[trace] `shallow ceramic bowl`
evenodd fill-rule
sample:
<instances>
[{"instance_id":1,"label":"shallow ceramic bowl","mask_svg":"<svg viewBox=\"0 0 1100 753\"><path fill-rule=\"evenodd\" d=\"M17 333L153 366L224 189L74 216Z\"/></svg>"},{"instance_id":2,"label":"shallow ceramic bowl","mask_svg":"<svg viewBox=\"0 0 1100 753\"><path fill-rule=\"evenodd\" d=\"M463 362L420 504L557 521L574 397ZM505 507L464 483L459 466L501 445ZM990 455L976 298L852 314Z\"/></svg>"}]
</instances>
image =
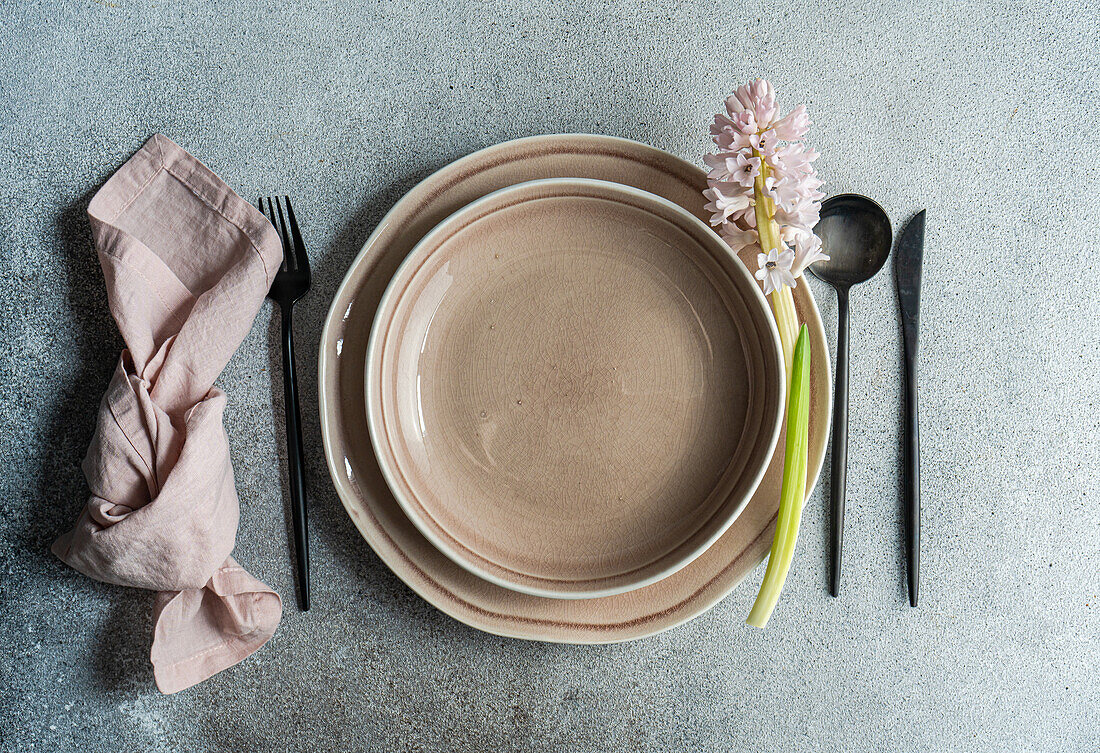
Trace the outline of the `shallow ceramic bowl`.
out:
<instances>
[{"instance_id":1,"label":"shallow ceramic bowl","mask_svg":"<svg viewBox=\"0 0 1100 753\"><path fill-rule=\"evenodd\" d=\"M691 562L728 529L756 489L777 445L784 403L781 350L774 322L757 284L724 243L700 220L676 204L638 189L594 179L551 179L520 184L483 197L446 219L416 245L394 276L378 308L367 351L366 400L371 438L384 476L403 510L429 541L460 566L490 582L528 594L561 598L587 598L617 594L655 582Z\"/></svg>"}]
</instances>

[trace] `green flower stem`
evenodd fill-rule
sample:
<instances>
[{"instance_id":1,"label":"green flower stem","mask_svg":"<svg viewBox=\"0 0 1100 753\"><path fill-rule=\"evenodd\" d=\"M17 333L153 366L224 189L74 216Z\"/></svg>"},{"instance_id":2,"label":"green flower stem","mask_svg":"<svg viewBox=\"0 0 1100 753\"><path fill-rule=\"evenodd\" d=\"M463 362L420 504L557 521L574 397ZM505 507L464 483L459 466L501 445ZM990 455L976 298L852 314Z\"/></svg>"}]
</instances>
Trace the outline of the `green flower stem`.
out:
<instances>
[{"instance_id":1,"label":"green flower stem","mask_svg":"<svg viewBox=\"0 0 1100 753\"><path fill-rule=\"evenodd\" d=\"M774 291L769 297L770 298L783 350L786 382L786 394L790 395L791 387L793 360L793 354L798 328L798 321L791 289L785 285Z\"/></svg>"},{"instance_id":2,"label":"green flower stem","mask_svg":"<svg viewBox=\"0 0 1100 753\"><path fill-rule=\"evenodd\" d=\"M791 384L788 400L785 453L779 509L775 533L764 578L755 602L746 621L751 625L761 628L765 627L778 600L793 557L805 496L808 451L810 348L807 325L802 325L794 348Z\"/></svg>"},{"instance_id":3,"label":"green flower stem","mask_svg":"<svg viewBox=\"0 0 1100 753\"><path fill-rule=\"evenodd\" d=\"M753 155L760 160L760 170L754 181L753 194L753 204L757 230L761 251L766 254L771 250L781 248L779 227L774 219L775 208L774 202L765 190L765 182L771 171L762 154L754 148ZM797 315L795 311L792 292L785 286L781 286L770 295L782 346L786 373L787 392L790 393L793 350L797 328Z\"/></svg>"},{"instance_id":4,"label":"green flower stem","mask_svg":"<svg viewBox=\"0 0 1100 753\"><path fill-rule=\"evenodd\" d=\"M805 495L807 468L810 347L806 325L800 328L791 289L784 284L769 295L783 350L787 400L787 420L784 465L776 530L763 583L746 622L762 629L767 623L779 597L793 557ZM754 217L761 250L765 253L782 247L779 227L775 221L775 204L764 188L771 170L759 151L753 149L754 156L760 159L760 170L754 181L753 199Z\"/></svg>"}]
</instances>

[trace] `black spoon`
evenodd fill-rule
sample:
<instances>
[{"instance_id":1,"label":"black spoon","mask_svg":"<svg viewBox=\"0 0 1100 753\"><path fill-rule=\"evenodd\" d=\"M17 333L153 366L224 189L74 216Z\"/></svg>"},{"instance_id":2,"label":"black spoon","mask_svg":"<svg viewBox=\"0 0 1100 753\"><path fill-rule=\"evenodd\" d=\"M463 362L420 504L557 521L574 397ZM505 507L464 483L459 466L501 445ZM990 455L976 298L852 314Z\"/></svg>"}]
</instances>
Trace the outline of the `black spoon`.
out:
<instances>
[{"instance_id":1,"label":"black spoon","mask_svg":"<svg viewBox=\"0 0 1100 753\"><path fill-rule=\"evenodd\" d=\"M814 230L821 239L824 252L832 258L812 265L811 272L835 288L838 302L838 328L833 417L831 491L832 502L831 539L832 551L830 593L835 597L839 593L845 505L847 445L849 332L849 288L871 278L885 265L892 243L892 231L889 218L881 206L869 198L855 194L841 194L823 201L819 221Z\"/></svg>"}]
</instances>

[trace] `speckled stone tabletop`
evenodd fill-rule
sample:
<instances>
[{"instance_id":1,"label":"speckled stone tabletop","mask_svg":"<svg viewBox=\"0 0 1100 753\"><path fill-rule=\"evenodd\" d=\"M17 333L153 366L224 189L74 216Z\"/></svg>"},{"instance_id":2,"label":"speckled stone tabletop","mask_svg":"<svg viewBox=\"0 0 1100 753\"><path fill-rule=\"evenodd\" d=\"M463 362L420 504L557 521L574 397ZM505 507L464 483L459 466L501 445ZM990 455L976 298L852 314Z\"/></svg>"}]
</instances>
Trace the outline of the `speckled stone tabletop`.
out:
<instances>
[{"instance_id":1,"label":"speckled stone tabletop","mask_svg":"<svg viewBox=\"0 0 1100 753\"><path fill-rule=\"evenodd\" d=\"M555 2L252 0L9 0L0 4L0 211L2 459L0 466L0 747L3 751L428 750L495 751L1096 751L1100 745L1100 288L1096 284L1100 197L1100 7L1094 3L938 2L727 2ZM708 614L666 633L630 644L582 647L506 640L463 626L424 603L387 570L357 533L331 488L320 447L313 363L328 302L354 255L384 212L414 183L455 158L505 139L549 132L603 132L646 142L695 161L708 149L707 122L726 93L757 74L773 80L786 103L806 102L815 122L811 135L828 192L859 191L878 198L898 227L921 207L929 210L921 363L924 544L922 604L911 610L905 598L899 507L900 348L892 274L882 274L853 294L852 397L845 583L840 599L826 594L826 492L813 494L783 601L765 632L743 624L763 568ZM53 559L47 547L75 518L87 495L79 464L121 342L109 316L84 210L97 187L154 132L163 132L244 193L291 192L309 242L315 285L298 319L313 540L314 610L296 612L287 540L277 319L268 305L219 382L230 396L226 419L243 506L235 557L287 599L286 615L273 640L250 659L177 696L158 694L148 661L151 594L92 582ZM830 336L835 332L835 298L813 281Z\"/></svg>"}]
</instances>

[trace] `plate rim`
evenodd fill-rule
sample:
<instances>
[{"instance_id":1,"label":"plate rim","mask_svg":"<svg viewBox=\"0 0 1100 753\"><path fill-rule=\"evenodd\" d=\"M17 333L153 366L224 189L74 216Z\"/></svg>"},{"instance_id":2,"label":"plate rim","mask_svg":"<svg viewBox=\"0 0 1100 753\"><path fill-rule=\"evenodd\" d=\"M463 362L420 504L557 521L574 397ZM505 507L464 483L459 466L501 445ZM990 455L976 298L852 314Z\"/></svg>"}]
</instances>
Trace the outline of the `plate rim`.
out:
<instances>
[{"instance_id":1,"label":"plate rim","mask_svg":"<svg viewBox=\"0 0 1100 753\"><path fill-rule=\"evenodd\" d=\"M427 524L407 498L403 486L394 475L381 436L384 423L375 403L378 388L372 366L378 357L379 339L392 319L382 319L384 311L397 305L398 283L413 263L423 262L423 250L457 220L512 194L573 186L589 186L608 193L632 196L644 203L661 206L702 234L724 255L730 259L742 284L759 309L769 314L763 317L767 333L766 358L778 365L778 374L783 377L783 355L779 333L768 303L756 281L725 242L705 223L685 208L663 197L636 187L601 179L565 177L535 179L506 186L479 197L443 218L414 244L387 283L372 322L365 358L364 392L370 441L384 479L403 512L423 536L438 550L469 573L496 585L533 596L562 599L586 599L617 595L648 586L673 574L697 559L732 526L751 500L771 464L781 432L785 410L777 410L769 425L763 424L759 437L766 438L765 462L748 476L742 495L727 518L697 544L668 564L644 577L613 586L584 590L578 588L557 590L508 580L461 557ZM779 378L778 405L785 405L786 395L785 379ZM568 198L571 194L561 193L554 197ZM596 580L610 580L613 576L607 576Z\"/></svg>"}]
</instances>

